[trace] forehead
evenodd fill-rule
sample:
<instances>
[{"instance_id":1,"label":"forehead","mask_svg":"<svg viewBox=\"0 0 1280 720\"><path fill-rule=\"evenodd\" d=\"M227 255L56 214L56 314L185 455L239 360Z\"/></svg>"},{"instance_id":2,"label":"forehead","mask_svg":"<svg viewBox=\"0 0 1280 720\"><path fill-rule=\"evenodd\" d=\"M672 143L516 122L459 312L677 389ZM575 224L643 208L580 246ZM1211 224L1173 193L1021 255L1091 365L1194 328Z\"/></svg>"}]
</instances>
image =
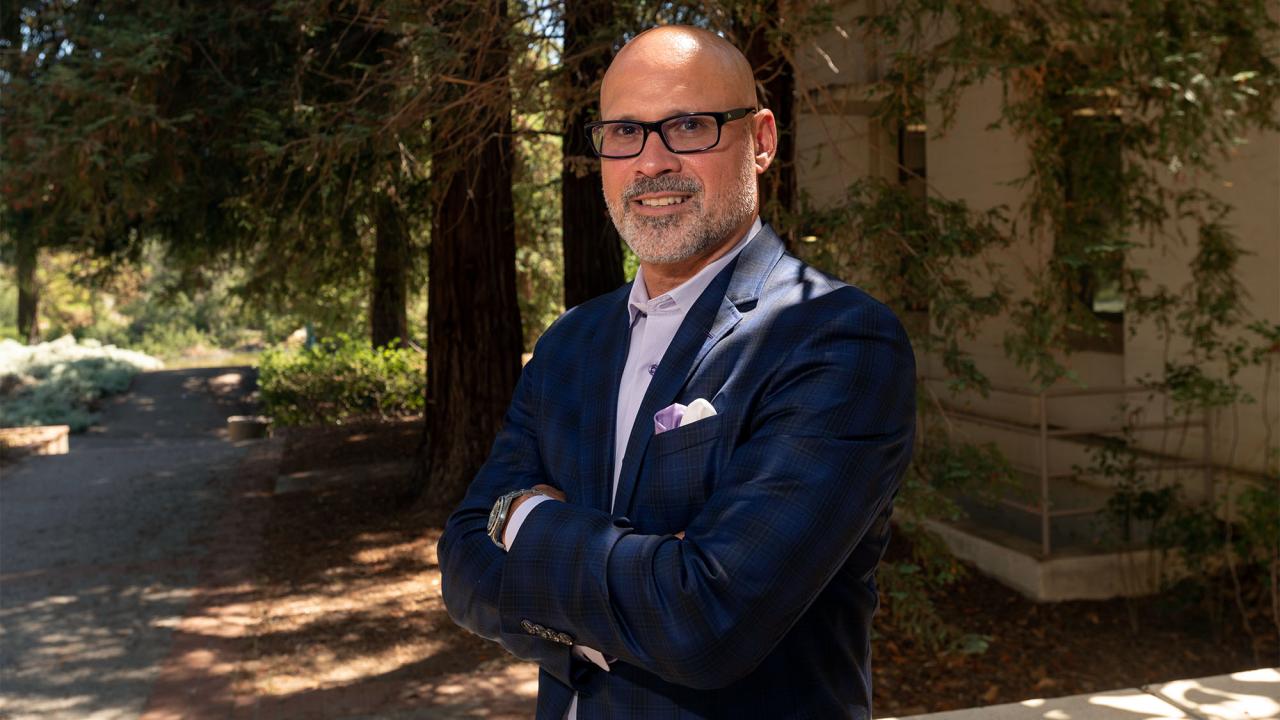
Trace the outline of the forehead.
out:
<instances>
[{"instance_id":1,"label":"forehead","mask_svg":"<svg viewBox=\"0 0 1280 720\"><path fill-rule=\"evenodd\" d=\"M700 111L720 111L753 104L737 96L744 94L735 69L718 53L692 43L664 43L665 51L655 43L642 47L629 48L618 56L609 69L601 89L601 119L624 119L655 120L683 112Z\"/></svg>"}]
</instances>

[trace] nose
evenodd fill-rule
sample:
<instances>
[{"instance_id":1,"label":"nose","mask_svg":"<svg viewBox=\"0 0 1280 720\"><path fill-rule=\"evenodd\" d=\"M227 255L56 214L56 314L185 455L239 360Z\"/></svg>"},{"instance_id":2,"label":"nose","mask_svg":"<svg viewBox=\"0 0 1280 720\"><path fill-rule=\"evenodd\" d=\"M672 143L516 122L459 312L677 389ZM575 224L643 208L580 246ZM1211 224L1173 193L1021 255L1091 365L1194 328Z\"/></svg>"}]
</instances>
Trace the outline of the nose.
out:
<instances>
[{"instance_id":1,"label":"nose","mask_svg":"<svg viewBox=\"0 0 1280 720\"><path fill-rule=\"evenodd\" d=\"M669 151L662 139L657 132L651 132L645 142L641 154L632 159L635 171L648 177L656 177L668 173L679 172L681 168L681 157Z\"/></svg>"}]
</instances>

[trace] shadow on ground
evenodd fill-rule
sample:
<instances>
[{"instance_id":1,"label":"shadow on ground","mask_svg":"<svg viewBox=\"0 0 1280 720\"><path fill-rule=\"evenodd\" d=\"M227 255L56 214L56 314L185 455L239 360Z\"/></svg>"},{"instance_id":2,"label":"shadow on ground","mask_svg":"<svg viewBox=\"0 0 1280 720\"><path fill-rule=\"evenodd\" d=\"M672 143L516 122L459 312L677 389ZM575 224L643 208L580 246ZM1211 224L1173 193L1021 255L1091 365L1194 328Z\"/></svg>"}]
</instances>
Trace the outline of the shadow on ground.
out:
<instances>
[{"instance_id":1,"label":"shadow on ground","mask_svg":"<svg viewBox=\"0 0 1280 720\"><path fill-rule=\"evenodd\" d=\"M448 617L439 594L439 572L434 553L443 513L411 514L402 505L420 432L417 421L391 424L291 431L282 440L270 497L265 502L260 548L249 573L227 574L201 614L204 624L188 617L186 650L176 653L166 685L147 718L182 717L180 691L212 674L223 679L203 689L211 716L294 718L421 717L530 717L536 692L536 667L516 661L495 645L457 628Z\"/></svg>"},{"instance_id":2,"label":"shadow on ground","mask_svg":"<svg viewBox=\"0 0 1280 720\"><path fill-rule=\"evenodd\" d=\"M100 425L70 439L68 455L28 457L0 468L0 675L0 715L8 718L135 717L142 710L173 636L201 585L200 567L209 560L209 533L219 517L237 501L227 485L248 447L225 442L225 417L239 410L239 399L253 383L249 368L147 372L135 377L129 393L104 400ZM220 379L222 394L211 392L214 379Z\"/></svg>"}]
</instances>

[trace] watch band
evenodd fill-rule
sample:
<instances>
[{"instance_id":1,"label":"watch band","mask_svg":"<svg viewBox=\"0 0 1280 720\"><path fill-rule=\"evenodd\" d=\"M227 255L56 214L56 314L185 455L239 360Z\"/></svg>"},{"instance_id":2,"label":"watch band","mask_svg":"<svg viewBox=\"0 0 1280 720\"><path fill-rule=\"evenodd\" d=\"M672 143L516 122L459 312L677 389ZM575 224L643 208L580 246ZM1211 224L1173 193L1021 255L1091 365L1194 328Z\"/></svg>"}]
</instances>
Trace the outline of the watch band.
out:
<instances>
[{"instance_id":1,"label":"watch band","mask_svg":"<svg viewBox=\"0 0 1280 720\"><path fill-rule=\"evenodd\" d=\"M511 505L516 498L526 495L547 495L543 491L535 489L521 489L503 494L495 503L490 514L487 527L487 533L493 543L504 550L506 549L502 535L509 513Z\"/></svg>"}]
</instances>

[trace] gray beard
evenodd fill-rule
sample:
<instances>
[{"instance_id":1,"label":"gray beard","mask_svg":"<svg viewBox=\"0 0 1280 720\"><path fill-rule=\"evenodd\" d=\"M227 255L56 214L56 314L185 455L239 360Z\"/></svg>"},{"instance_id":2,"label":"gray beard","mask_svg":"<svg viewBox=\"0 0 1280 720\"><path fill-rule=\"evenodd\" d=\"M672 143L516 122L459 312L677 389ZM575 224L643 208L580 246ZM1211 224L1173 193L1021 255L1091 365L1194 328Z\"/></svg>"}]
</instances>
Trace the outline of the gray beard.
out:
<instances>
[{"instance_id":1,"label":"gray beard","mask_svg":"<svg viewBox=\"0 0 1280 720\"><path fill-rule=\"evenodd\" d=\"M640 261L649 264L663 264L681 262L705 253L727 240L732 233L754 215L757 192L757 184L750 147L744 161L739 185L718 217L709 216L705 213L703 184L688 178L662 176L640 179L625 190L620 201L605 197L611 218L620 235ZM676 215L660 217L643 217L633 212L630 202L637 195L658 192L679 192L692 194L683 204L692 205L686 211Z\"/></svg>"},{"instance_id":2,"label":"gray beard","mask_svg":"<svg viewBox=\"0 0 1280 720\"><path fill-rule=\"evenodd\" d=\"M642 217L628 211L624 216L618 231L626 243L641 261L651 264L660 264L680 262L697 256L716 246L735 226L727 222L730 218L721 218L718 223L702 215L702 203L700 198L692 197L684 202L693 206L683 214L656 218Z\"/></svg>"}]
</instances>

